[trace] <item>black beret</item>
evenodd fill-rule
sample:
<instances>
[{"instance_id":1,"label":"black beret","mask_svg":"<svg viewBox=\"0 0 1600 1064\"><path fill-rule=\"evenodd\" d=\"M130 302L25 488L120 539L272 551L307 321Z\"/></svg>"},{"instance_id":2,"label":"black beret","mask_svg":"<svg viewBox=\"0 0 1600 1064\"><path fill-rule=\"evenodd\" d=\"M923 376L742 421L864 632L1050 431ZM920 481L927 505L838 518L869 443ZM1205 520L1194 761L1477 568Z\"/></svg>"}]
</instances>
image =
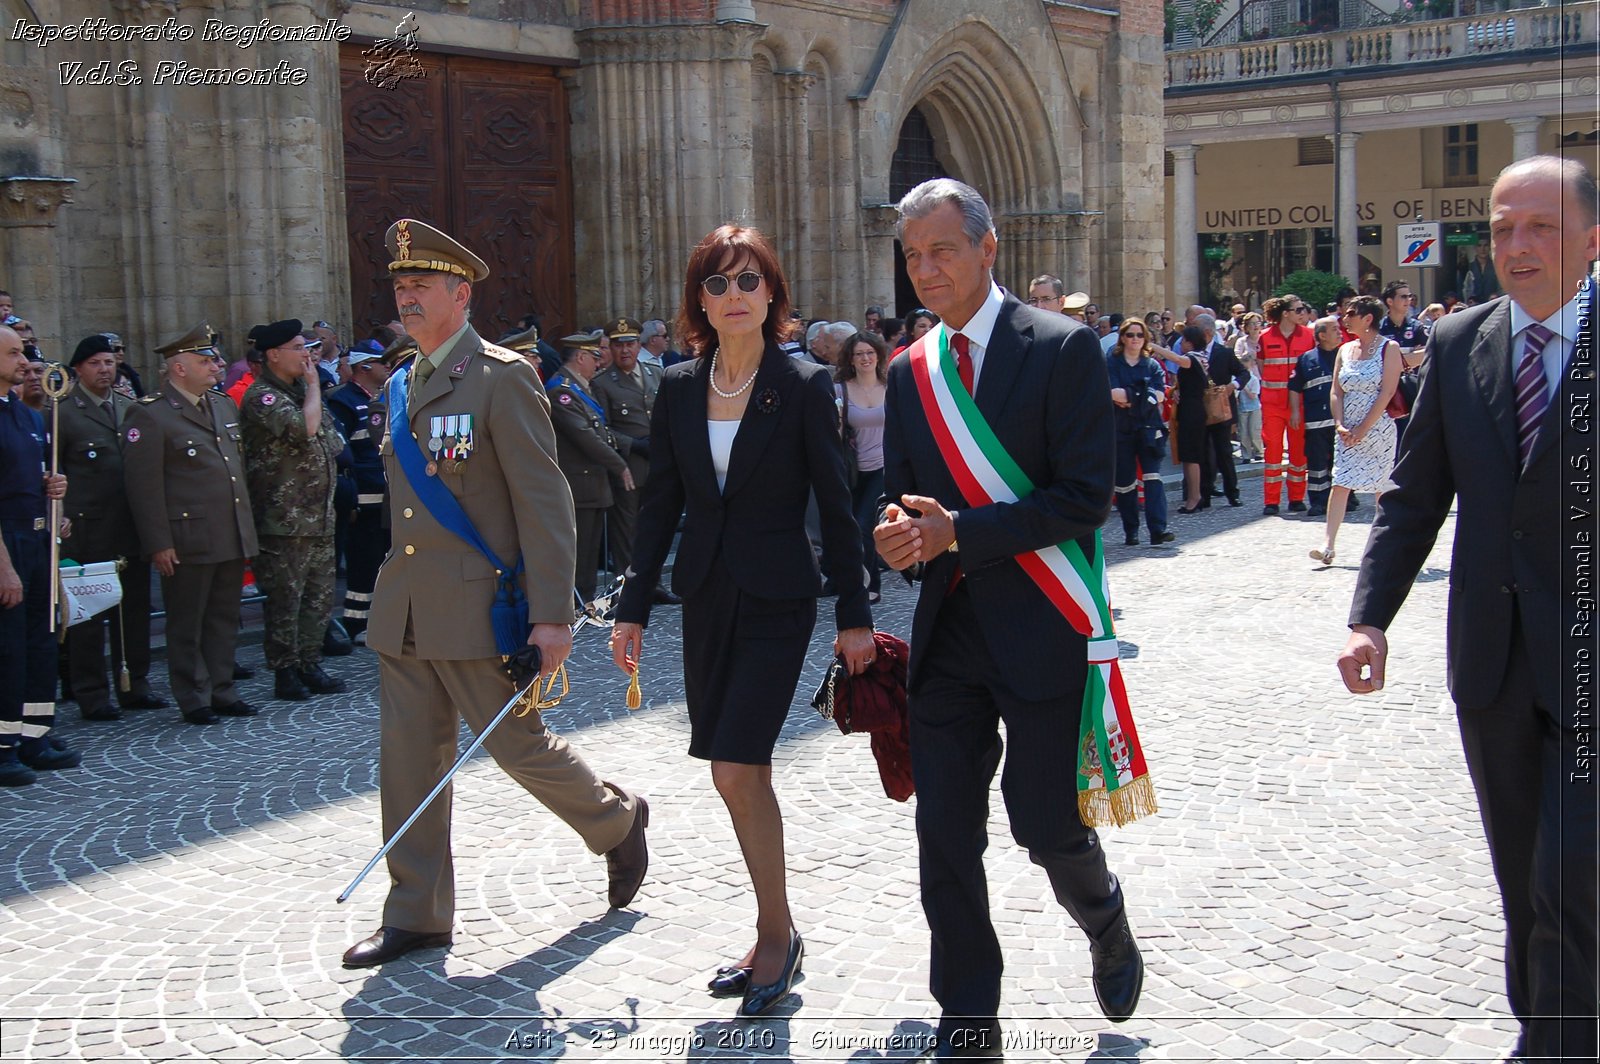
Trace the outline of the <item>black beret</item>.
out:
<instances>
[{"instance_id":1,"label":"black beret","mask_svg":"<svg viewBox=\"0 0 1600 1064\"><path fill-rule=\"evenodd\" d=\"M108 338L103 334L96 333L89 336L79 342L69 362L69 366L75 368L81 363L89 358L101 353L113 353L113 346Z\"/></svg>"},{"instance_id":2,"label":"black beret","mask_svg":"<svg viewBox=\"0 0 1600 1064\"><path fill-rule=\"evenodd\" d=\"M248 337L258 351L264 352L288 343L302 332L302 322L298 319L288 319L258 326L251 327Z\"/></svg>"}]
</instances>

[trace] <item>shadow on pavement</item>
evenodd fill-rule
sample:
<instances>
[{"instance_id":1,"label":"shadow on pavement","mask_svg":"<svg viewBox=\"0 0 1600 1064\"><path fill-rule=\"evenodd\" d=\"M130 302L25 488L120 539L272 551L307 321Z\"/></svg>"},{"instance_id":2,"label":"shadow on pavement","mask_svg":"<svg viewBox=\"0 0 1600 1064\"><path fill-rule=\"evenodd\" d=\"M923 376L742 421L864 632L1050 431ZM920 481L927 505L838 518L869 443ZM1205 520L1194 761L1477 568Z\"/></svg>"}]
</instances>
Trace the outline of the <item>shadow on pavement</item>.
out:
<instances>
[{"instance_id":1,"label":"shadow on pavement","mask_svg":"<svg viewBox=\"0 0 1600 1064\"><path fill-rule=\"evenodd\" d=\"M588 960L600 947L630 932L641 917L635 913L614 910L601 920L586 921L548 945L492 973L481 976L446 975L444 956L435 950L376 969L341 1011L349 1027L338 1053L346 1060L518 1059L555 1060L574 1050L590 1051L618 1046L638 1031L638 999L626 999L628 1018L599 1020L545 1014L538 993Z\"/></svg>"}]
</instances>

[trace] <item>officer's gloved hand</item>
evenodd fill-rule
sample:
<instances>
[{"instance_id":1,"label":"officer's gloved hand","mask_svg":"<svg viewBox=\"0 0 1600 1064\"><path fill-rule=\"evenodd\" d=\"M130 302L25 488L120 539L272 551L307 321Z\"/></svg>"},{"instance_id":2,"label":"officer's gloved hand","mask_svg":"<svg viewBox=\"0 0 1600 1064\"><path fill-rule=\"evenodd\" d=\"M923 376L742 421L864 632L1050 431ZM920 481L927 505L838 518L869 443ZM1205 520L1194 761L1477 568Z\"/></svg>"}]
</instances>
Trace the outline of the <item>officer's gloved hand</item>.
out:
<instances>
[{"instance_id":1,"label":"officer's gloved hand","mask_svg":"<svg viewBox=\"0 0 1600 1064\"><path fill-rule=\"evenodd\" d=\"M522 647L510 656L505 663L505 667L515 687L520 690L536 680L541 672L541 652L539 646L530 644Z\"/></svg>"}]
</instances>

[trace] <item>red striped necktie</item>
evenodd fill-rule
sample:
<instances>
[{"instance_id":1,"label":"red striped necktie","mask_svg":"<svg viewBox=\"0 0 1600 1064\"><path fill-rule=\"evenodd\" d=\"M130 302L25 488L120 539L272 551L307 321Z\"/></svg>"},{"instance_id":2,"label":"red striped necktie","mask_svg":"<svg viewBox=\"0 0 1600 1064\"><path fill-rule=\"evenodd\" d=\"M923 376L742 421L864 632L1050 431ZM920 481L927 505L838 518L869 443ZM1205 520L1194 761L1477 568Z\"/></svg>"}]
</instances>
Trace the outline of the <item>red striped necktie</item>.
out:
<instances>
[{"instance_id":1,"label":"red striped necktie","mask_svg":"<svg viewBox=\"0 0 1600 1064\"><path fill-rule=\"evenodd\" d=\"M974 392L973 365L969 352L969 338L958 332L951 335L951 346L956 355L958 376L970 396Z\"/></svg>"},{"instance_id":2,"label":"red striped necktie","mask_svg":"<svg viewBox=\"0 0 1600 1064\"><path fill-rule=\"evenodd\" d=\"M1540 323L1533 323L1524 330L1524 352L1515 377L1516 410L1520 466L1526 465L1537 438L1539 428L1548 405L1547 384L1542 358L1544 349L1555 334Z\"/></svg>"}]
</instances>

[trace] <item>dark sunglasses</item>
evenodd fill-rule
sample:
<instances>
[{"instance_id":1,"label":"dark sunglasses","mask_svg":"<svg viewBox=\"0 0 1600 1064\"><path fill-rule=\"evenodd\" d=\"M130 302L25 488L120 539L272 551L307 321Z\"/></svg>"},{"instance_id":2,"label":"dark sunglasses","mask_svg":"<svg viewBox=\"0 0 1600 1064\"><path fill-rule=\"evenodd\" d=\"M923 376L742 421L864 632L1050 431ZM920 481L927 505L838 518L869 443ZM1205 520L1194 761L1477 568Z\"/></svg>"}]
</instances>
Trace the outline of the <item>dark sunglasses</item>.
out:
<instances>
[{"instance_id":1,"label":"dark sunglasses","mask_svg":"<svg viewBox=\"0 0 1600 1064\"><path fill-rule=\"evenodd\" d=\"M1308 305L1303 304L1293 308L1296 312L1307 313L1312 312L1312 308Z\"/></svg>"},{"instance_id":2,"label":"dark sunglasses","mask_svg":"<svg viewBox=\"0 0 1600 1064\"><path fill-rule=\"evenodd\" d=\"M1146 334L1142 331L1128 331L1123 333L1123 338L1137 338L1142 339L1146 338Z\"/></svg>"},{"instance_id":3,"label":"dark sunglasses","mask_svg":"<svg viewBox=\"0 0 1600 1064\"><path fill-rule=\"evenodd\" d=\"M707 294L716 297L726 294L729 288L730 278L722 274L713 274L704 279L701 283ZM745 270L732 279L742 293L753 293L760 285L764 279L762 275L755 271Z\"/></svg>"}]
</instances>

